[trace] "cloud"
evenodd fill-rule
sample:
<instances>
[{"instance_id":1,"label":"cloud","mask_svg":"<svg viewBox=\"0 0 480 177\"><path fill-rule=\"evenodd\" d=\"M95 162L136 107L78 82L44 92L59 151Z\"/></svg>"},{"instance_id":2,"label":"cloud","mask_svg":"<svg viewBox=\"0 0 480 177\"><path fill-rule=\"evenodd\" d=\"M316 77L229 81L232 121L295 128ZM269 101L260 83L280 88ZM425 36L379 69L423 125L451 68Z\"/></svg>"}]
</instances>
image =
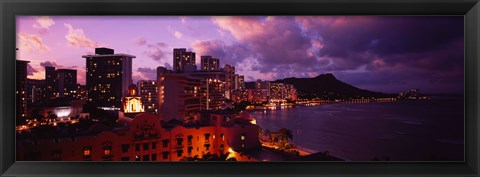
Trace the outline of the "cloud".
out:
<instances>
[{"instance_id":1,"label":"cloud","mask_svg":"<svg viewBox=\"0 0 480 177\"><path fill-rule=\"evenodd\" d=\"M55 61L43 61L45 62L40 62L40 66L45 67L49 66L50 67L57 67L55 68L59 67L63 67L64 66L57 65Z\"/></svg>"},{"instance_id":2,"label":"cloud","mask_svg":"<svg viewBox=\"0 0 480 177\"><path fill-rule=\"evenodd\" d=\"M179 18L181 21L181 23L186 24L186 20L189 19L187 16L180 16Z\"/></svg>"},{"instance_id":3,"label":"cloud","mask_svg":"<svg viewBox=\"0 0 480 177\"><path fill-rule=\"evenodd\" d=\"M31 26L35 29L37 29L40 34L44 34L49 32L51 26L55 24L55 22L51 17L47 16L42 16L38 17L33 17L36 19L36 23L35 23Z\"/></svg>"},{"instance_id":4,"label":"cloud","mask_svg":"<svg viewBox=\"0 0 480 177\"><path fill-rule=\"evenodd\" d=\"M177 31L176 32L175 30L174 35L177 39L181 39L183 35L181 32Z\"/></svg>"},{"instance_id":5,"label":"cloud","mask_svg":"<svg viewBox=\"0 0 480 177\"><path fill-rule=\"evenodd\" d=\"M139 37L135 39L134 42L136 45L141 46L145 45L147 42L145 38L143 37Z\"/></svg>"},{"instance_id":6,"label":"cloud","mask_svg":"<svg viewBox=\"0 0 480 177\"><path fill-rule=\"evenodd\" d=\"M307 52L313 45L310 38L302 33L302 29L298 26L296 24L295 18L291 17L213 17L212 21L222 29L231 34L234 38L238 40L239 45L247 47L253 55L251 57L257 58L259 64L253 68L263 73L268 73L274 71L282 72L299 71L303 70L303 68L316 65L316 57L313 52ZM279 70L281 69L287 69L291 71Z\"/></svg>"},{"instance_id":7,"label":"cloud","mask_svg":"<svg viewBox=\"0 0 480 177\"><path fill-rule=\"evenodd\" d=\"M197 53L197 55L202 56L209 55L220 59L220 64L222 65L226 64L235 65L240 62L251 56L250 55L250 51L247 46L242 45L238 43L231 44L229 45L220 40L205 40L203 41L194 41L191 45L193 49L191 49Z\"/></svg>"},{"instance_id":8,"label":"cloud","mask_svg":"<svg viewBox=\"0 0 480 177\"><path fill-rule=\"evenodd\" d=\"M160 42L153 44L147 44L148 50L144 52L148 57L158 62L162 63L166 62L169 55L168 56L169 52L167 51L169 48L169 47L166 43Z\"/></svg>"},{"instance_id":9,"label":"cloud","mask_svg":"<svg viewBox=\"0 0 480 177\"><path fill-rule=\"evenodd\" d=\"M65 23L64 25L68 30L68 32L65 38L70 46L74 47L89 48L95 48L103 46L106 46L104 45L100 45L99 43L94 41L85 35L83 29L79 28L75 28L70 24Z\"/></svg>"},{"instance_id":10,"label":"cloud","mask_svg":"<svg viewBox=\"0 0 480 177\"><path fill-rule=\"evenodd\" d=\"M138 68L133 73L133 78L134 82L136 82L140 80L156 80L157 76L156 75L157 73L156 68L140 67Z\"/></svg>"},{"instance_id":11,"label":"cloud","mask_svg":"<svg viewBox=\"0 0 480 177\"><path fill-rule=\"evenodd\" d=\"M29 64L27 64L27 75L33 76L35 72L39 72Z\"/></svg>"},{"instance_id":12,"label":"cloud","mask_svg":"<svg viewBox=\"0 0 480 177\"><path fill-rule=\"evenodd\" d=\"M18 38L17 38L19 46L16 48L19 48L19 50L30 52L38 52L36 51L42 52L49 51L49 47L45 44L44 44L42 39L40 36L33 34L29 34L21 32L19 33L18 34Z\"/></svg>"}]
</instances>

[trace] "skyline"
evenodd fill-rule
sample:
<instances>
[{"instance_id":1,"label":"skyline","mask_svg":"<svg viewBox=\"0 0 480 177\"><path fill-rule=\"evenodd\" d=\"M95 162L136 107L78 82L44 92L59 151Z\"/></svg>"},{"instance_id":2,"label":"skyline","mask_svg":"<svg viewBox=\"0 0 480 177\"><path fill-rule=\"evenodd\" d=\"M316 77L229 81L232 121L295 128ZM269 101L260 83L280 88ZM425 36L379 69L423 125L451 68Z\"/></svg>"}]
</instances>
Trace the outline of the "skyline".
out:
<instances>
[{"instance_id":1,"label":"skyline","mask_svg":"<svg viewBox=\"0 0 480 177\"><path fill-rule=\"evenodd\" d=\"M314 77L323 73L333 73L338 79L363 89L393 93L418 87L422 92L439 93L463 93L464 77L464 53L463 16L405 16L362 16L272 17L205 17L201 16L187 17L166 16L148 17L120 17L66 16L42 17L22 16L17 18L17 34L18 60L29 60L29 78L43 79L44 73L43 66L55 66L60 69L65 68L78 70L78 82L85 85L85 60L80 56L93 53L95 47L107 47L115 49L115 53L123 53L137 56L133 61L133 79L135 83L139 80L151 80L156 78L156 66L164 66L171 69L173 48L185 48L197 53L197 68L199 68L201 55L210 55L220 59L220 66L227 64L236 66L239 74L245 75L245 81L264 80L274 80L289 77Z\"/></svg>"}]
</instances>

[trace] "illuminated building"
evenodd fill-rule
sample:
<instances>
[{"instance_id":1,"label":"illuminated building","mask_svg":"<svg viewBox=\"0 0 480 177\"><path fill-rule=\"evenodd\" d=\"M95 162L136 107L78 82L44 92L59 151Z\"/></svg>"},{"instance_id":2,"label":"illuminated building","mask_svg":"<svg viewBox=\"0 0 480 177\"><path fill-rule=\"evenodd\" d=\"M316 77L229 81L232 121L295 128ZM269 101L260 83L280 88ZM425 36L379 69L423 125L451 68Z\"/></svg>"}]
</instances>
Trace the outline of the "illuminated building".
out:
<instances>
[{"instance_id":1,"label":"illuminated building","mask_svg":"<svg viewBox=\"0 0 480 177\"><path fill-rule=\"evenodd\" d=\"M289 84L285 84L285 90L286 88L284 100L285 99L294 101L297 100L297 91L295 87L293 85Z\"/></svg>"},{"instance_id":2,"label":"illuminated building","mask_svg":"<svg viewBox=\"0 0 480 177\"><path fill-rule=\"evenodd\" d=\"M63 97L74 98L75 93L77 88L77 72L76 70L68 69L58 69L57 71L56 69L57 77L58 89L59 97Z\"/></svg>"},{"instance_id":3,"label":"illuminated building","mask_svg":"<svg viewBox=\"0 0 480 177\"><path fill-rule=\"evenodd\" d=\"M219 70L219 59L213 58L211 57L213 56L201 56L201 70L204 71L214 71Z\"/></svg>"},{"instance_id":4,"label":"illuminated building","mask_svg":"<svg viewBox=\"0 0 480 177\"><path fill-rule=\"evenodd\" d=\"M195 118L195 114L201 109L200 100L202 96L200 92L201 82L202 78L195 77L182 73L172 73L167 70L162 70L162 68L159 68L157 79L158 89L158 111L159 117L162 117L166 119L166 121L173 119L180 121L188 120L192 120Z\"/></svg>"},{"instance_id":5,"label":"illuminated building","mask_svg":"<svg viewBox=\"0 0 480 177\"><path fill-rule=\"evenodd\" d=\"M86 58L86 84L88 92L88 98L87 103L106 110L120 110L122 107L122 98L125 97L128 92L128 88L132 83L132 60L135 56L127 54L114 54L114 49L104 48L95 48L95 55L85 55L81 57Z\"/></svg>"},{"instance_id":6,"label":"illuminated building","mask_svg":"<svg viewBox=\"0 0 480 177\"><path fill-rule=\"evenodd\" d=\"M58 88L58 76L55 67L47 66L45 66L45 75L46 87L46 91L47 101L50 102L51 102L59 97Z\"/></svg>"},{"instance_id":7,"label":"illuminated building","mask_svg":"<svg viewBox=\"0 0 480 177\"><path fill-rule=\"evenodd\" d=\"M138 92L137 88L135 84L133 84L129 87L127 96L125 96L124 101L124 105L123 112L126 113L137 113L144 112L144 107L142 104L141 98L138 94Z\"/></svg>"},{"instance_id":8,"label":"illuminated building","mask_svg":"<svg viewBox=\"0 0 480 177\"><path fill-rule=\"evenodd\" d=\"M30 61L28 61L16 60L16 114L17 118L26 118L27 116L27 66Z\"/></svg>"},{"instance_id":9,"label":"illuminated building","mask_svg":"<svg viewBox=\"0 0 480 177\"><path fill-rule=\"evenodd\" d=\"M154 115L149 113L141 113L131 120L127 126L113 129L109 129L98 124L92 126L88 132L84 132L80 135L64 134L57 135L55 139L49 138L42 138L33 140L25 139L17 139L17 151L16 159L19 161L35 161L39 160L46 161L179 161L188 159L196 156L201 158L208 154L217 155L239 152L238 154L230 154L240 161L251 161L259 159L251 159L246 155L241 155L241 152L262 146L258 138L259 130L258 125L252 123L254 119L245 114L237 115L223 111L217 112L201 112L205 124L201 124L183 125L179 123L170 124L162 123L161 119Z\"/></svg>"},{"instance_id":10,"label":"illuminated building","mask_svg":"<svg viewBox=\"0 0 480 177\"><path fill-rule=\"evenodd\" d=\"M195 71L196 69L196 65L195 63L196 61L195 56L196 58L195 52L186 51L186 49L184 48L177 48L173 49L173 71L176 72L188 72Z\"/></svg>"},{"instance_id":11,"label":"illuminated building","mask_svg":"<svg viewBox=\"0 0 480 177\"><path fill-rule=\"evenodd\" d=\"M188 74L195 77L201 78L201 91L202 95L201 100L201 106L202 110L213 110L220 109L224 103L226 95L225 72L221 71L196 71Z\"/></svg>"},{"instance_id":12,"label":"illuminated building","mask_svg":"<svg viewBox=\"0 0 480 177\"><path fill-rule=\"evenodd\" d=\"M285 85L282 83L271 83L270 98L273 99L283 99L285 98L286 90Z\"/></svg>"},{"instance_id":13,"label":"illuminated building","mask_svg":"<svg viewBox=\"0 0 480 177\"><path fill-rule=\"evenodd\" d=\"M239 74L235 75L235 89L238 90L244 90L245 88L244 76L242 75L237 75Z\"/></svg>"},{"instance_id":14,"label":"illuminated building","mask_svg":"<svg viewBox=\"0 0 480 177\"><path fill-rule=\"evenodd\" d=\"M45 80L39 80L31 79L27 79L27 89L28 101L27 105L41 104L45 104L46 102L46 85Z\"/></svg>"},{"instance_id":15,"label":"illuminated building","mask_svg":"<svg viewBox=\"0 0 480 177\"><path fill-rule=\"evenodd\" d=\"M270 96L270 83L269 81L265 81L257 80L255 84L255 90L254 101L257 102L263 102L268 101L268 100Z\"/></svg>"},{"instance_id":16,"label":"illuminated building","mask_svg":"<svg viewBox=\"0 0 480 177\"><path fill-rule=\"evenodd\" d=\"M77 84L76 91L74 91L75 99L80 100L87 100L88 98L88 92L86 86L87 85L83 85Z\"/></svg>"},{"instance_id":17,"label":"illuminated building","mask_svg":"<svg viewBox=\"0 0 480 177\"><path fill-rule=\"evenodd\" d=\"M137 84L139 88L139 93L141 97L142 104L143 104L145 108L145 112L149 112L154 114L158 114L158 107L157 88L157 83L155 80L151 80L145 81L146 80L142 80L137 82Z\"/></svg>"},{"instance_id":18,"label":"illuminated building","mask_svg":"<svg viewBox=\"0 0 480 177\"><path fill-rule=\"evenodd\" d=\"M227 65L224 66L225 75L226 89L226 98L231 99L231 91L235 89L235 67L227 64Z\"/></svg>"}]
</instances>

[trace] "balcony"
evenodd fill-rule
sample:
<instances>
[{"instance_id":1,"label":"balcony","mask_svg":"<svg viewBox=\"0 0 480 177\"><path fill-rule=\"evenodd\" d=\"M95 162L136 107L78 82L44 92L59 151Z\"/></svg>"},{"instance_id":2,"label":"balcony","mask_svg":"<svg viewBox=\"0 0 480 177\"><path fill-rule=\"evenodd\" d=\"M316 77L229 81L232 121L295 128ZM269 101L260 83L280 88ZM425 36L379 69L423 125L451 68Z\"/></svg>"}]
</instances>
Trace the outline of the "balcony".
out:
<instances>
[{"instance_id":1,"label":"balcony","mask_svg":"<svg viewBox=\"0 0 480 177\"><path fill-rule=\"evenodd\" d=\"M181 149L185 146L181 145L178 145L178 144L174 147L177 149Z\"/></svg>"}]
</instances>

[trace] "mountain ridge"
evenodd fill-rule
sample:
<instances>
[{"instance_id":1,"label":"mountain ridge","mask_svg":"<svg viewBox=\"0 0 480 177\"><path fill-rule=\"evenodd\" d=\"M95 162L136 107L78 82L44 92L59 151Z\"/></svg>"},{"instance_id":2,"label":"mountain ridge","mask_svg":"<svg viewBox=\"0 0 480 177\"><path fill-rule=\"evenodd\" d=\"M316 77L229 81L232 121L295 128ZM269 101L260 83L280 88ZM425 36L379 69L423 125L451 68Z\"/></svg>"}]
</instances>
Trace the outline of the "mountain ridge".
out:
<instances>
[{"instance_id":1,"label":"mountain ridge","mask_svg":"<svg viewBox=\"0 0 480 177\"><path fill-rule=\"evenodd\" d=\"M373 97L377 98L388 97L394 96L394 94L389 94L362 89L356 87L344 82L337 79L333 74L329 73L325 73L311 78L298 78L292 77L271 81L271 83L282 83L294 85L297 91L299 98L305 98L310 99L314 98L331 99L348 99ZM246 88L250 88L254 87L255 82L246 83Z\"/></svg>"}]
</instances>

